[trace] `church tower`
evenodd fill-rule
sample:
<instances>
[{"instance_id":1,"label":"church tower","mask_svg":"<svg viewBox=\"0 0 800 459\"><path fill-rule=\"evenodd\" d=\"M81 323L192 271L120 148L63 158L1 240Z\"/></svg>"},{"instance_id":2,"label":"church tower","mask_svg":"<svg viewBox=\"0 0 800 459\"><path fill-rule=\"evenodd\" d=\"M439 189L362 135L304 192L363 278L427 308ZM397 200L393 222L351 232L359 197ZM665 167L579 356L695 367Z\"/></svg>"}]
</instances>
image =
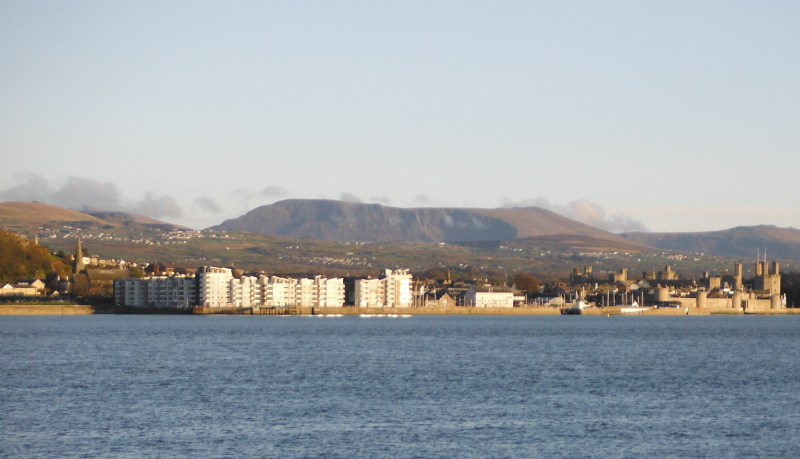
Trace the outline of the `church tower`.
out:
<instances>
[{"instance_id":1,"label":"church tower","mask_svg":"<svg viewBox=\"0 0 800 459\"><path fill-rule=\"evenodd\" d=\"M77 274L84 270L85 266L83 262L83 257L80 234L78 237L76 249L74 257L73 266L73 274Z\"/></svg>"}]
</instances>

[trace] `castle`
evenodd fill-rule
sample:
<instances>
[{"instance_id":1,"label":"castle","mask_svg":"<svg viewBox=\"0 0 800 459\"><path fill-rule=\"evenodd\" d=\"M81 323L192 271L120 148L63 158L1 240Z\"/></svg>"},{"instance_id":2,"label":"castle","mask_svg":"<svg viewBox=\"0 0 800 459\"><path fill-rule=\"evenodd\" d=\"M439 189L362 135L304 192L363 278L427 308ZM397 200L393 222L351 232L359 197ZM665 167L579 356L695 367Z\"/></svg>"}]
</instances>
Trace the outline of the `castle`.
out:
<instances>
[{"instance_id":1,"label":"castle","mask_svg":"<svg viewBox=\"0 0 800 459\"><path fill-rule=\"evenodd\" d=\"M683 279L667 265L661 272L643 272L642 280L637 282L628 279L627 269L623 269L608 275L605 279L595 276L591 267L585 267L582 271L575 268L570 276L571 283L581 291L585 291L598 298L598 304L631 304L635 302L664 306L711 309L735 309L746 312L763 312L786 308L786 299L781 294L780 263L757 260L755 267L755 274L751 290L746 287L743 280L744 272L742 263L735 263L733 274L711 276L707 270L699 280Z\"/></svg>"}]
</instances>

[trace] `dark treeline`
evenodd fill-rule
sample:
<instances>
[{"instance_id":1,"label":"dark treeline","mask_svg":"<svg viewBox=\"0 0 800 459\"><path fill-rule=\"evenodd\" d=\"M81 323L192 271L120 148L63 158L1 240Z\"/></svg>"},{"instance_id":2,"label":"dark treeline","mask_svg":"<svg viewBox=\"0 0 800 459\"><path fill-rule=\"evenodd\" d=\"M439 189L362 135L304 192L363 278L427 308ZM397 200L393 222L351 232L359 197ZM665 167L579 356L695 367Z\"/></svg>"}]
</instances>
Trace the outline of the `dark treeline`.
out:
<instances>
[{"instance_id":1,"label":"dark treeline","mask_svg":"<svg viewBox=\"0 0 800 459\"><path fill-rule=\"evenodd\" d=\"M800 272L790 271L790 272L781 272L781 289L782 293L786 294L788 307L800 307Z\"/></svg>"}]
</instances>

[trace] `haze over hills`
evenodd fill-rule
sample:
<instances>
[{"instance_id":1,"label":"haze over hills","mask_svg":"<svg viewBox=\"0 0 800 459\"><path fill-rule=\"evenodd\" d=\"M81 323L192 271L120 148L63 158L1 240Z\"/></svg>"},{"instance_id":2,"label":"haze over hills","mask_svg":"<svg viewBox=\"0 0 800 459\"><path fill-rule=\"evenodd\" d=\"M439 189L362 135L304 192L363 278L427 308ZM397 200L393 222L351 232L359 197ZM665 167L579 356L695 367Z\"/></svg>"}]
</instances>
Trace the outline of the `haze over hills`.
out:
<instances>
[{"instance_id":1,"label":"haze over hills","mask_svg":"<svg viewBox=\"0 0 800 459\"><path fill-rule=\"evenodd\" d=\"M769 259L800 260L800 230L792 228L780 228L773 225L760 225L758 226L744 226L718 231L683 233L650 233L638 232L621 234L627 239L661 249L697 252L723 256L740 257L744 260L755 260L760 250L762 258L766 247Z\"/></svg>"},{"instance_id":2,"label":"haze over hills","mask_svg":"<svg viewBox=\"0 0 800 459\"><path fill-rule=\"evenodd\" d=\"M619 242L631 246L631 241L605 231L567 218L550 211L536 207L489 209L451 208L398 208L374 204L366 204L327 200L307 200L291 199L256 208L240 217L228 220L208 229L238 232L248 232L346 242L360 241L371 242L403 241L408 242L461 242L509 240L530 237L554 235L574 235Z\"/></svg>"},{"instance_id":3,"label":"haze over hills","mask_svg":"<svg viewBox=\"0 0 800 459\"><path fill-rule=\"evenodd\" d=\"M35 232L39 227L48 228L66 225L82 228L91 227L141 227L167 229L184 228L180 226L132 213L103 211L93 212L83 212L38 202L0 202L0 228L4 228L13 232Z\"/></svg>"}]
</instances>

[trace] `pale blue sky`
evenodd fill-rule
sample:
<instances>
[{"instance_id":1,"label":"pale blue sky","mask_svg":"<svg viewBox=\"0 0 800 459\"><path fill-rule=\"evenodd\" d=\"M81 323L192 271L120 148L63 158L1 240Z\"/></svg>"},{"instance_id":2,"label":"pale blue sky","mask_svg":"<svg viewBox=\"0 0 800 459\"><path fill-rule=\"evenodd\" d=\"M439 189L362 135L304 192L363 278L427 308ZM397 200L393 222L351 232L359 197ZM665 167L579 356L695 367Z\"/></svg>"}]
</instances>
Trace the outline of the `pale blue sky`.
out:
<instances>
[{"instance_id":1,"label":"pale blue sky","mask_svg":"<svg viewBox=\"0 0 800 459\"><path fill-rule=\"evenodd\" d=\"M659 2L197 2L26 2L0 1L0 200L34 199L73 206L126 208L201 229L280 198L345 198L405 207L425 205L487 207L534 202L588 220L601 218L614 230L612 214L623 213L653 230L706 230L761 223L800 227L800 197L797 192L800 157L800 2Z\"/></svg>"}]
</instances>

